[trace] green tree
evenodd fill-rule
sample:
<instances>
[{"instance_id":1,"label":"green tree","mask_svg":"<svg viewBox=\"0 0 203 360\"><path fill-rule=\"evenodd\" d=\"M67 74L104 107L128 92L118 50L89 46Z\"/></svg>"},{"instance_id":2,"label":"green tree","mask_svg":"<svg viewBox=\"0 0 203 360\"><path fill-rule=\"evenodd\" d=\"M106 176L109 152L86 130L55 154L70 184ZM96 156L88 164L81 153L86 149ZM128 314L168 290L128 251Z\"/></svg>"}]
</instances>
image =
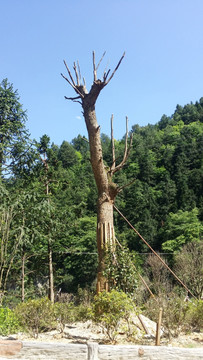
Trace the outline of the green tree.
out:
<instances>
[{"instance_id":1,"label":"green tree","mask_svg":"<svg viewBox=\"0 0 203 360\"><path fill-rule=\"evenodd\" d=\"M22 108L19 98L17 90L14 91L13 85L9 83L7 79L4 79L0 85L0 173L4 169L7 164L12 170L12 167L15 163L15 161L18 161L25 151L25 146L28 138L28 134L25 128L26 112Z\"/></svg>"},{"instance_id":2,"label":"green tree","mask_svg":"<svg viewBox=\"0 0 203 360\"><path fill-rule=\"evenodd\" d=\"M69 142L65 141L63 141L59 149L58 155L58 159L62 162L63 167L66 168L70 167L76 164L77 164L78 159L77 154L74 148Z\"/></svg>"},{"instance_id":3,"label":"green tree","mask_svg":"<svg viewBox=\"0 0 203 360\"><path fill-rule=\"evenodd\" d=\"M60 266L58 269L58 275L61 280L60 286L62 287L63 291L76 291L79 286L83 287L87 286L91 286L93 282L96 278L96 274L98 263L97 248L96 246L95 235L96 217L85 216L75 220L69 226L66 230L65 236L62 242L63 246L61 249L61 254L58 255L60 260Z\"/></svg>"},{"instance_id":4,"label":"green tree","mask_svg":"<svg viewBox=\"0 0 203 360\"><path fill-rule=\"evenodd\" d=\"M195 208L191 211L184 211L180 210L176 213L170 213L167 218L167 220L163 229L163 234L162 234L164 241L162 245L163 250L170 252L175 252L181 249L184 244L190 243L194 241L199 241L202 235L203 227L201 223L198 218L198 210L199 209Z\"/></svg>"}]
</instances>

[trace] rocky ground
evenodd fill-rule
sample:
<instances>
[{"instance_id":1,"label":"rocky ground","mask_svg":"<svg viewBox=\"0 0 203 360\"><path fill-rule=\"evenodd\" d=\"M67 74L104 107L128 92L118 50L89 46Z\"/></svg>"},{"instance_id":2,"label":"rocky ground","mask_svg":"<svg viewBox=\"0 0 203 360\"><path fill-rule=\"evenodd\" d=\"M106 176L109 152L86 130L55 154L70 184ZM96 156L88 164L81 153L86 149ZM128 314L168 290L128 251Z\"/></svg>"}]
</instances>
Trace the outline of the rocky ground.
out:
<instances>
[{"instance_id":1,"label":"rocky ground","mask_svg":"<svg viewBox=\"0 0 203 360\"><path fill-rule=\"evenodd\" d=\"M87 341L94 341L103 344L108 343L104 334L101 327L92 323L90 320L85 322L78 322L74 324L66 326L63 335L58 330L54 330L49 332L39 334L37 339L30 335L23 333L14 334L10 337L21 341L32 341L51 342L55 341L67 343L87 343ZM126 335L125 331L121 329L117 337L117 344L131 344L154 345L155 343L155 334L156 324L147 318L142 315L142 320L148 332L148 334L145 333L140 322L141 321L137 318L133 320L136 325L136 332L132 339L126 339ZM203 333L194 332L187 334L181 334L177 337L170 339L166 338L163 332L161 338L161 345L192 348L199 347L203 347Z\"/></svg>"}]
</instances>

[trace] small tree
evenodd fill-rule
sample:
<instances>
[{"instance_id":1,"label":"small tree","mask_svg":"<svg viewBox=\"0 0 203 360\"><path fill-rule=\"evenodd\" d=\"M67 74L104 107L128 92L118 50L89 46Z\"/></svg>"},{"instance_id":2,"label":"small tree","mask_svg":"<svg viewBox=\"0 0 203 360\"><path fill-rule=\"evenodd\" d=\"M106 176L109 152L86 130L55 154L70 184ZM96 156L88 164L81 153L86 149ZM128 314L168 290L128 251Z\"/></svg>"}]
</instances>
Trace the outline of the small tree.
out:
<instances>
[{"instance_id":1,"label":"small tree","mask_svg":"<svg viewBox=\"0 0 203 360\"><path fill-rule=\"evenodd\" d=\"M48 154L47 155L50 139L47 135L43 135L40 139L40 142L38 148L39 153L43 156L41 159L44 169L43 185L45 186L45 190L47 205L47 215L48 217L46 227L48 242L48 253L49 275L49 298L52 303L54 303L54 282L53 261L53 254L52 245L53 241L51 237L52 228L54 228L53 223L51 227L52 220L51 219L51 212L52 206L50 203L50 184L52 180L51 177L53 177L52 172L50 172L50 168Z\"/></svg>"},{"instance_id":2,"label":"small tree","mask_svg":"<svg viewBox=\"0 0 203 360\"><path fill-rule=\"evenodd\" d=\"M120 164L116 165L115 148L113 134L113 115L111 121L112 159L112 163L110 167L105 166L103 159L102 147L100 133L100 127L97 122L95 107L96 101L102 89L110 82L121 63L124 57L125 53L122 56L114 70L110 76L110 69L106 72L105 70L101 81L97 76L97 71L105 53L104 53L97 66L95 63L95 54L93 51L93 83L89 92L86 87L85 78L82 83L79 63L74 63L75 80L65 61L64 63L68 72L68 78L62 74L62 76L74 90L78 96L74 97L65 97L66 99L81 103L89 138L90 155L92 168L98 191L97 210L97 243L98 247L99 263L97 281L97 292L108 289L108 284L103 274L105 267L105 251L112 246L115 247L115 241L113 215L113 206L116 196L122 189L113 182L113 175L124 166L129 155L130 145L128 148L128 140L127 117L126 120L126 128L125 147L123 159Z\"/></svg>"},{"instance_id":3,"label":"small tree","mask_svg":"<svg viewBox=\"0 0 203 360\"><path fill-rule=\"evenodd\" d=\"M95 296L94 301L92 308L92 317L94 322L100 324L107 336L110 341L115 341L118 331L119 326L122 320L126 322L129 326L129 319L132 312L138 312L131 298L128 297L128 295L121 291L111 290L113 291L107 292L103 291L103 292Z\"/></svg>"},{"instance_id":4,"label":"small tree","mask_svg":"<svg viewBox=\"0 0 203 360\"><path fill-rule=\"evenodd\" d=\"M190 211L184 211L180 210L176 213L169 213L165 226L163 230L164 238L166 240L162 245L163 251L174 252L180 251L183 246L184 245L191 242L200 240L203 229L202 225L198 218L198 210L199 209L195 208Z\"/></svg>"}]
</instances>

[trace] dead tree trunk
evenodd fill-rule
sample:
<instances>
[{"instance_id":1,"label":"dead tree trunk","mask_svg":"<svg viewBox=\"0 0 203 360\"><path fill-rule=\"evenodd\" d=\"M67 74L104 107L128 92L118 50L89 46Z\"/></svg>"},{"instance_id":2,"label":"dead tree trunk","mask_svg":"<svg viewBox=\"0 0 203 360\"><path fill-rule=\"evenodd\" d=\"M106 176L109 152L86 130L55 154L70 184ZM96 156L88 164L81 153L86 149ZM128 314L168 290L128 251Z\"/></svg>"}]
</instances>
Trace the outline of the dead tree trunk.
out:
<instances>
[{"instance_id":1,"label":"dead tree trunk","mask_svg":"<svg viewBox=\"0 0 203 360\"><path fill-rule=\"evenodd\" d=\"M97 240L99 263L97 281L97 292L108 290L108 285L103 274L105 267L105 254L106 250L115 245L115 241L113 215L113 206L116 196L121 189L114 183L112 178L114 173L122 168L126 161L129 154L130 147L127 143L128 137L128 132L126 127L126 145L123 159L120 164L116 166L115 152L114 148L113 131L113 125L111 126L112 132L112 153L113 157L111 167L107 169L103 161L102 147L100 135L100 127L97 122L95 107L96 101L101 91L110 81L114 75L125 55L124 53L111 75L109 70L103 74L103 80L97 79L97 70L105 54L105 52L96 67L95 62L95 55L93 51L93 69L94 79L89 93L86 88L85 80L83 77L83 84L81 81L81 77L79 63L74 63L75 81L65 61L64 63L68 72L68 77L61 74L64 79L71 85L77 94L77 96L71 98L65 97L66 99L78 102L82 105L85 121L88 133L90 150L91 164L98 191L97 212Z\"/></svg>"}]
</instances>

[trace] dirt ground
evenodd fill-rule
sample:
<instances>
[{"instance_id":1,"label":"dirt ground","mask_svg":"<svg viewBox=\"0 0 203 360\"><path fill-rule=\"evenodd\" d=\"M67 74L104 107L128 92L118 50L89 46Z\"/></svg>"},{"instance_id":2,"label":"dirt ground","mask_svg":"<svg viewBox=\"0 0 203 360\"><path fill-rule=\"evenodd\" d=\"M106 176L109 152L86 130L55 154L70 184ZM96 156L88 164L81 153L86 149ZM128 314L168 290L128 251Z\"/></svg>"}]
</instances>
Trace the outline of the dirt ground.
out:
<instances>
[{"instance_id":1,"label":"dirt ground","mask_svg":"<svg viewBox=\"0 0 203 360\"><path fill-rule=\"evenodd\" d=\"M67 343L87 343L87 341L95 341L101 344L109 343L107 342L101 327L92 323L91 320L83 323L79 322L65 327L64 334L60 334L58 330L54 330L49 332L44 333L40 333L37 339L34 337L24 333L19 333L9 337L21 341L32 341L51 342L55 341ZM178 337L170 339L166 338L162 333L161 340L161 345L180 347L192 348L199 347L203 347L203 333L194 332L187 334L180 334ZM147 324L150 334L144 334L143 329L142 331L138 329L137 334L131 339L126 340L126 335L124 331L119 333L117 339L117 344L128 344L135 345L139 344L146 345L155 345L155 334L151 327Z\"/></svg>"}]
</instances>

